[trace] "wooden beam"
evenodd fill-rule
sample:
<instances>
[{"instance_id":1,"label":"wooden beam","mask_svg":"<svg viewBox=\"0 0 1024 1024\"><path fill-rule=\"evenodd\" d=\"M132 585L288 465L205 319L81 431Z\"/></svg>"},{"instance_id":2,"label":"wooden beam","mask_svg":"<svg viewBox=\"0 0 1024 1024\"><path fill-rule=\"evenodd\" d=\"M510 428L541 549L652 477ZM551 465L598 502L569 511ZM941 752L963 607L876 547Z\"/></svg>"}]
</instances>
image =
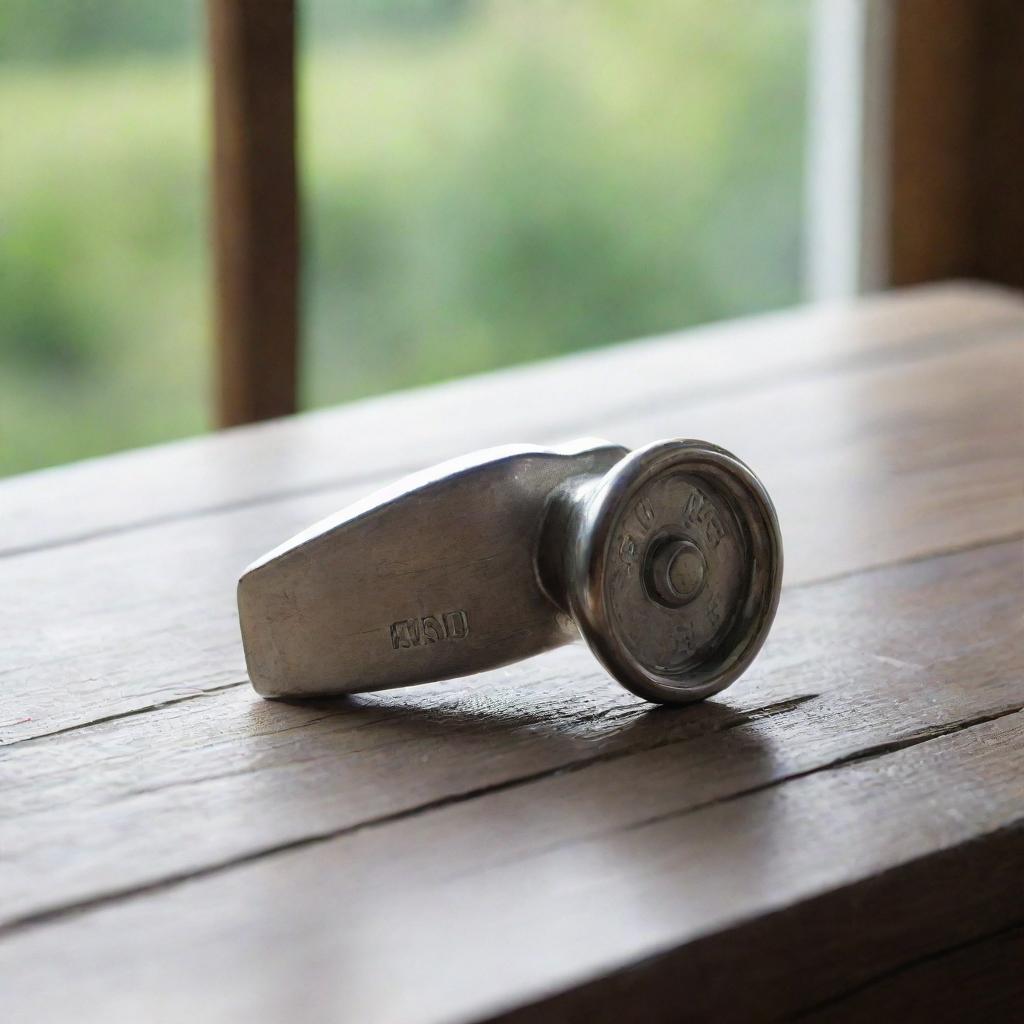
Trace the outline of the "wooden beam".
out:
<instances>
[{"instance_id":1,"label":"wooden beam","mask_svg":"<svg viewBox=\"0 0 1024 1024\"><path fill-rule=\"evenodd\" d=\"M1020 187L1024 145L1024 5L1018 0L905 0L893 5L889 249L889 283L896 286L952 277L973 277L1024 288L1024 192Z\"/></svg>"},{"instance_id":2,"label":"wooden beam","mask_svg":"<svg viewBox=\"0 0 1024 1024\"><path fill-rule=\"evenodd\" d=\"M220 425L227 426L289 414L295 411L298 353L299 222L295 149L295 0L207 0L213 91L213 208L215 252L217 367L217 415Z\"/></svg>"}]
</instances>

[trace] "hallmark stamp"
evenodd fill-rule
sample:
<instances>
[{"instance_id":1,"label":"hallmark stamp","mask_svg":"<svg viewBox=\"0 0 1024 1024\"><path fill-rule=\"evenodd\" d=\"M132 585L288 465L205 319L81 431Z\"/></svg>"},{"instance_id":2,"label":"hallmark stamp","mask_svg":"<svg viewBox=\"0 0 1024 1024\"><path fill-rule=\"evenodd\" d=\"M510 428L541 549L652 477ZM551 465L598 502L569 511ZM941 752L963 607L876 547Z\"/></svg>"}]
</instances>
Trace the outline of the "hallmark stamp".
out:
<instances>
[{"instance_id":1,"label":"hallmark stamp","mask_svg":"<svg viewBox=\"0 0 1024 1024\"><path fill-rule=\"evenodd\" d=\"M618 551L619 558L626 568L626 574L629 575L638 556L638 546L635 540L630 534L626 533L622 538Z\"/></svg>"},{"instance_id":2,"label":"hallmark stamp","mask_svg":"<svg viewBox=\"0 0 1024 1024\"><path fill-rule=\"evenodd\" d=\"M683 515L684 521L700 528L708 545L713 549L717 547L725 533L713 504L699 491L695 489L691 492L686 504Z\"/></svg>"},{"instance_id":3,"label":"hallmark stamp","mask_svg":"<svg viewBox=\"0 0 1024 1024\"><path fill-rule=\"evenodd\" d=\"M391 624L389 631L392 647L395 650L424 646L442 641L463 639L469 634L468 614L462 609L443 613L440 617L430 615L414 618L399 620Z\"/></svg>"},{"instance_id":4,"label":"hallmark stamp","mask_svg":"<svg viewBox=\"0 0 1024 1024\"><path fill-rule=\"evenodd\" d=\"M641 527L641 532L646 532L653 523L655 518L655 511L649 499L645 498L641 498L634 507L634 514Z\"/></svg>"}]
</instances>

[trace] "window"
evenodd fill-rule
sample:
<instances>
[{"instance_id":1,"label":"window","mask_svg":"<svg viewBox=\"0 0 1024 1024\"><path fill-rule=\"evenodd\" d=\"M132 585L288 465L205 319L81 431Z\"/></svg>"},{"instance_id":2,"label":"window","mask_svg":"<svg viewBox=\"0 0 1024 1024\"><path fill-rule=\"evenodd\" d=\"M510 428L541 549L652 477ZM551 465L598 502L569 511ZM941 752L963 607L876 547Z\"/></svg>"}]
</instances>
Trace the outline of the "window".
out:
<instances>
[{"instance_id":1,"label":"window","mask_svg":"<svg viewBox=\"0 0 1024 1024\"><path fill-rule=\"evenodd\" d=\"M784 0L709 3L693 0L309 0L300 5L299 152L303 201L303 405L308 408L792 303L801 298L809 3ZM0 103L4 132L0 166L0 474L200 432L210 422L211 317L208 211L209 112L202 5L143 0L0 0Z\"/></svg>"},{"instance_id":2,"label":"window","mask_svg":"<svg viewBox=\"0 0 1024 1024\"><path fill-rule=\"evenodd\" d=\"M304 7L300 157L306 188L306 402L317 405L788 304L800 298L806 67L807 4L788 1L706 3L701 0L540 0L348 2L313 1Z\"/></svg>"}]
</instances>

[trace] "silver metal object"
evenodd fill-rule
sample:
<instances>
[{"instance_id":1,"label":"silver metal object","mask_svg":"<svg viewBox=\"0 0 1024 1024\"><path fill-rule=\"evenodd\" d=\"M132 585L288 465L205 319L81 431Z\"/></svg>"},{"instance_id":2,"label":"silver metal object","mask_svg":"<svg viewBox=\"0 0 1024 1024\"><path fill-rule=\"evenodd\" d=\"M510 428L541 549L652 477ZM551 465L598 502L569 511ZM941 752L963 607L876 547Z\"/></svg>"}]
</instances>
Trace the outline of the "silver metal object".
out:
<instances>
[{"instance_id":1,"label":"silver metal object","mask_svg":"<svg viewBox=\"0 0 1024 1024\"><path fill-rule=\"evenodd\" d=\"M665 440L634 451L599 440L584 439L556 449L517 445L480 451L412 475L300 533L248 567L238 583L238 605L247 666L256 691L267 697L297 697L376 690L463 675L497 667L582 637L610 673L632 692L653 702L687 703L723 690L748 667L763 643L776 612L782 573L782 549L777 517L764 487L744 463L722 448L697 440Z\"/></svg>"}]
</instances>

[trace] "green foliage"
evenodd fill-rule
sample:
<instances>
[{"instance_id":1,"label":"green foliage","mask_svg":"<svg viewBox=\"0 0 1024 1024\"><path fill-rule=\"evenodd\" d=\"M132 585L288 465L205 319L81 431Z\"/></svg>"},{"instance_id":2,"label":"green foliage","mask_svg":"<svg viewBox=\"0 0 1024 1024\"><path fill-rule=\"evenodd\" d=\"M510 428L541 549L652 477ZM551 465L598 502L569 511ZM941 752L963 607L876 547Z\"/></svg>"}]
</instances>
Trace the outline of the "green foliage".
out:
<instances>
[{"instance_id":1,"label":"green foliage","mask_svg":"<svg viewBox=\"0 0 1024 1024\"><path fill-rule=\"evenodd\" d=\"M177 63L78 66L45 72L24 68L0 73L0 123L16 127L18 143L0 152L0 469L10 472L198 431L205 427L207 345L204 136L204 102L197 65Z\"/></svg>"},{"instance_id":2,"label":"green foliage","mask_svg":"<svg viewBox=\"0 0 1024 1024\"><path fill-rule=\"evenodd\" d=\"M319 404L793 302L797 297L804 99L803 38L805 12L791 3L709 5L675 0L628 7L613 2L535 1L482 6L454 32L410 45L368 46L338 59L337 50L313 48L305 67L303 155L310 188L307 215L308 399Z\"/></svg>"},{"instance_id":3,"label":"green foliage","mask_svg":"<svg viewBox=\"0 0 1024 1024\"><path fill-rule=\"evenodd\" d=\"M43 0L0 0L0 61L60 61L119 56L126 54L183 52L192 41L201 12L200 0Z\"/></svg>"},{"instance_id":4,"label":"green foliage","mask_svg":"<svg viewBox=\"0 0 1024 1024\"><path fill-rule=\"evenodd\" d=\"M343 4L319 0L304 5L300 153L305 195L305 399L313 406L791 302L797 299L806 5L786 0L652 1L634 5L612 0L350 0ZM76 14L35 55L58 54L68 62L30 64L23 31L19 61L0 68L0 120L8 127L0 165L0 473L198 431L204 426L209 342L205 210L206 102L201 61L195 53L130 59L129 50L170 53L183 45L180 28L136 25L130 13L110 35L99 23L71 32ZM68 1L109 15L154 5ZM0 37L16 17L21 0L0 0ZM122 46L121 60L90 59Z\"/></svg>"}]
</instances>

